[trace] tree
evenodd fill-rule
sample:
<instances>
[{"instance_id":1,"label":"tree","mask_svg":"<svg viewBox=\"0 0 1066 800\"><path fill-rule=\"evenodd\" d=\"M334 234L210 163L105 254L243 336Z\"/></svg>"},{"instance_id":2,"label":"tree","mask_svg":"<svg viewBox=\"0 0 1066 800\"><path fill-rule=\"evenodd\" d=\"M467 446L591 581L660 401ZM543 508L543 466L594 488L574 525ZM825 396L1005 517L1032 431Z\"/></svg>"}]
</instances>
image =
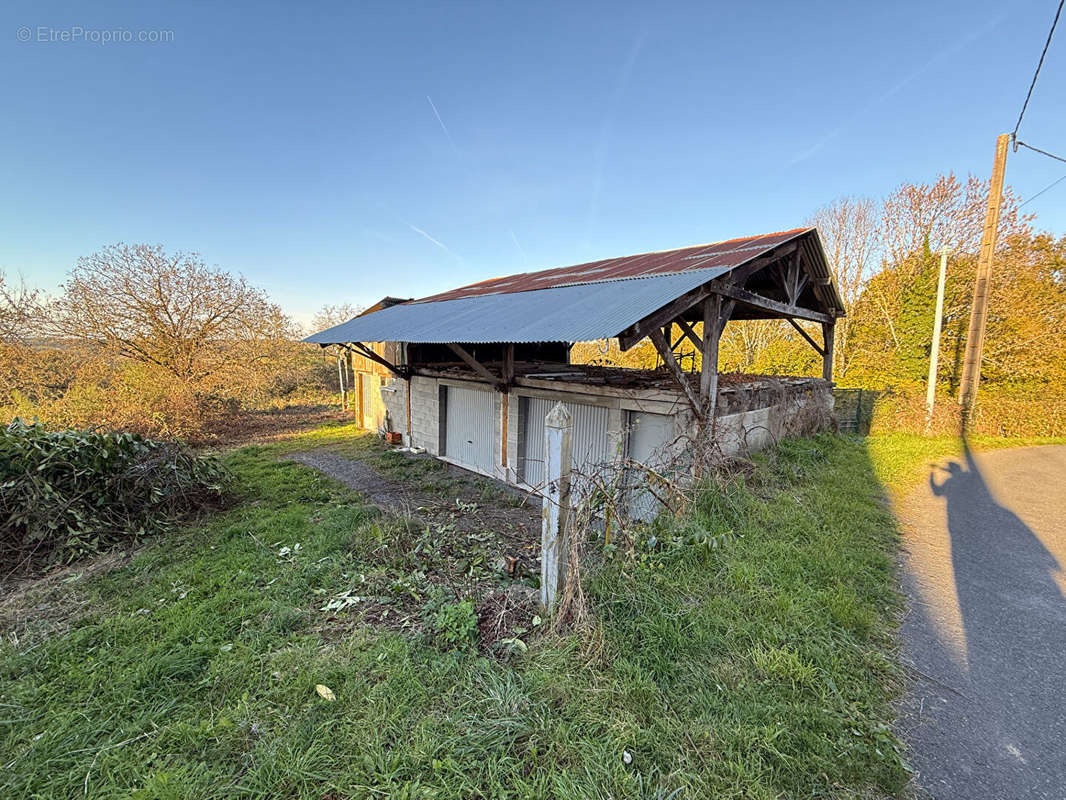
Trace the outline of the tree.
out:
<instances>
[{"instance_id":1,"label":"tree","mask_svg":"<svg viewBox=\"0 0 1066 800\"><path fill-rule=\"evenodd\" d=\"M197 383L231 370L236 363L246 364L264 359L281 343L292 342L298 335L294 325L265 294L242 279L206 265L197 253L166 253L161 246L115 244L78 261L56 304L57 334L102 347L133 361L155 365L183 383Z\"/></svg>"},{"instance_id":2,"label":"tree","mask_svg":"<svg viewBox=\"0 0 1066 800\"><path fill-rule=\"evenodd\" d=\"M0 270L0 344L22 344L39 332L42 309L39 290L27 287L21 280L17 285L8 281L4 273Z\"/></svg>"},{"instance_id":3,"label":"tree","mask_svg":"<svg viewBox=\"0 0 1066 800\"><path fill-rule=\"evenodd\" d=\"M347 303L334 305L330 304L325 305L312 317L311 326L312 332L319 332L351 320L363 311L363 307Z\"/></svg>"},{"instance_id":4,"label":"tree","mask_svg":"<svg viewBox=\"0 0 1066 800\"><path fill-rule=\"evenodd\" d=\"M853 357L851 332L854 318L851 314L866 283L870 276L879 247L878 217L875 202L868 198L844 197L816 210L807 223L818 228L835 281L849 315L837 321L834 345L834 375L841 379L845 379Z\"/></svg>"}]
</instances>

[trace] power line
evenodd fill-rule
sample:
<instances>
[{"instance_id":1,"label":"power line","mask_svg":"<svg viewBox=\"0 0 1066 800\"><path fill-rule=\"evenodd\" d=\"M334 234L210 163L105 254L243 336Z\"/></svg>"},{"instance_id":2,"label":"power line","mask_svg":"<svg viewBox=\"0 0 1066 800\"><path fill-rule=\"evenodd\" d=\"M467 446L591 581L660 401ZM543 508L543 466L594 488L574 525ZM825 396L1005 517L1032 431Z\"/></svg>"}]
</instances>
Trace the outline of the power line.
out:
<instances>
[{"instance_id":1,"label":"power line","mask_svg":"<svg viewBox=\"0 0 1066 800\"><path fill-rule=\"evenodd\" d=\"M1059 178L1021 203L1018 206L1019 209L1060 183L1066 180L1066 175L1064 175Z\"/></svg>"},{"instance_id":2,"label":"power line","mask_svg":"<svg viewBox=\"0 0 1066 800\"><path fill-rule=\"evenodd\" d=\"M1016 140L1016 135L1018 131L1030 100L1053 35L1066 0L1060 0L1054 19L1032 80L1025 100L1022 107L1019 117L1012 135L1012 140Z\"/></svg>"},{"instance_id":3,"label":"power line","mask_svg":"<svg viewBox=\"0 0 1066 800\"><path fill-rule=\"evenodd\" d=\"M1066 158L1059 156L1053 154L1038 148L1032 146L1019 140L1015 140L1016 146L1021 146L1056 160L1066 163Z\"/></svg>"}]
</instances>

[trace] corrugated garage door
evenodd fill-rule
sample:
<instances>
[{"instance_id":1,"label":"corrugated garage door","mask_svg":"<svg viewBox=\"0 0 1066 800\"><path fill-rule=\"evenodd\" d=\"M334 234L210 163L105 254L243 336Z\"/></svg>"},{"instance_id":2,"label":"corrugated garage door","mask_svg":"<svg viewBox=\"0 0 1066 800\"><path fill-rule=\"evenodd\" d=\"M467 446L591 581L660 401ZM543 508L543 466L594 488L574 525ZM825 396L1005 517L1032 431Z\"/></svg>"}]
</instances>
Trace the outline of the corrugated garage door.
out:
<instances>
[{"instance_id":1,"label":"corrugated garage door","mask_svg":"<svg viewBox=\"0 0 1066 800\"><path fill-rule=\"evenodd\" d=\"M368 373L359 373L359 379L361 395L363 418L362 428L373 431L377 428L375 416L374 391L375 383L375 376Z\"/></svg>"},{"instance_id":2,"label":"corrugated garage door","mask_svg":"<svg viewBox=\"0 0 1066 800\"><path fill-rule=\"evenodd\" d=\"M665 448L675 439L674 420L672 416L640 412L629 412L627 422L628 433L627 454L630 459L655 469L664 465L669 458ZM650 521L657 515L661 508L661 504L652 493L643 488L646 475L640 470L631 470L629 476L630 494L630 512L635 519Z\"/></svg>"},{"instance_id":3,"label":"corrugated garage door","mask_svg":"<svg viewBox=\"0 0 1066 800\"><path fill-rule=\"evenodd\" d=\"M488 474L493 474L494 415L493 410L493 393L489 391L448 386L445 390L445 456L465 467Z\"/></svg>"},{"instance_id":4,"label":"corrugated garage door","mask_svg":"<svg viewBox=\"0 0 1066 800\"><path fill-rule=\"evenodd\" d=\"M602 407L576 403L564 402L573 419L572 450L574 469L587 475L597 466L608 462L608 410ZM522 418L523 441L521 471L523 480L529 485L539 488L544 480L545 417L558 400L522 396L520 407ZM581 488L579 479L572 488L580 494Z\"/></svg>"}]
</instances>

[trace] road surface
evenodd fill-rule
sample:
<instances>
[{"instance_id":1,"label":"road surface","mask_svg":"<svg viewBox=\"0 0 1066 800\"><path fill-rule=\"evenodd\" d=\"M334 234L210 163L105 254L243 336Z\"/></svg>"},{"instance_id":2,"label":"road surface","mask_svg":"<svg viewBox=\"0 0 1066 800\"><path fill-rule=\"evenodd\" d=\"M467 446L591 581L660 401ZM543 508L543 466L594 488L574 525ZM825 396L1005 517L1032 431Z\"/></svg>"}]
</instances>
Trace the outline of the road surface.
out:
<instances>
[{"instance_id":1,"label":"road surface","mask_svg":"<svg viewBox=\"0 0 1066 800\"><path fill-rule=\"evenodd\" d=\"M1066 799L1066 446L1047 446L967 455L935 467L927 480L898 510L905 527L902 580L908 608L902 628L903 659L912 680L901 707L899 731L911 749L910 759L920 791L940 800Z\"/></svg>"}]
</instances>

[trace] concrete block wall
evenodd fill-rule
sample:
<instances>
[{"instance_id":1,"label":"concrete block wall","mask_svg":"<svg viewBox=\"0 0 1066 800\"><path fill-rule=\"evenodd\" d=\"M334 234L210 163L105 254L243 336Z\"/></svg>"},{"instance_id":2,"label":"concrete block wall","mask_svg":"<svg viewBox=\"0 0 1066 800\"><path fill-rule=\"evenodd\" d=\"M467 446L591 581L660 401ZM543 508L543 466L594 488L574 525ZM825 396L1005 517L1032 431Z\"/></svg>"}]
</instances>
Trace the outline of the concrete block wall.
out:
<instances>
[{"instance_id":1,"label":"concrete block wall","mask_svg":"<svg viewBox=\"0 0 1066 800\"><path fill-rule=\"evenodd\" d=\"M717 420L717 435L722 451L727 455L753 452L766 448L788 435L807 435L815 433L822 429L830 422L834 405L831 384L793 393L781 402L772 405L743 412L720 416Z\"/></svg>"},{"instance_id":2,"label":"concrete block wall","mask_svg":"<svg viewBox=\"0 0 1066 800\"><path fill-rule=\"evenodd\" d=\"M433 377L415 376L410 379L411 398L411 446L423 448L429 453L439 456L440 428L440 404L439 399L440 381Z\"/></svg>"},{"instance_id":3,"label":"concrete block wall","mask_svg":"<svg viewBox=\"0 0 1066 800\"><path fill-rule=\"evenodd\" d=\"M381 423L382 428L386 425L385 418L386 412L390 429L404 434L406 445L406 414L407 382L394 376L382 378L382 384L377 394L381 400L383 409Z\"/></svg>"}]
</instances>

